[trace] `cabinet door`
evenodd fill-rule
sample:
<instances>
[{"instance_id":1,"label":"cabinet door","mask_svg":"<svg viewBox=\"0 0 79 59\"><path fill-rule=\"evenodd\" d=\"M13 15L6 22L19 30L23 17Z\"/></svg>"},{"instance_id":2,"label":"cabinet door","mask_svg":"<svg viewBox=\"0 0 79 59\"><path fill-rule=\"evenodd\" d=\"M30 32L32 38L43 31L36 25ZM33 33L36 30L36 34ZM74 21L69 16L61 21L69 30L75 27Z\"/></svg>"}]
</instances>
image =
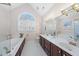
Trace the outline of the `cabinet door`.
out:
<instances>
[{"instance_id":1,"label":"cabinet door","mask_svg":"<svg viewBox=\"0 0 79 59\"><path fill-rule=\"evenodd\" d=\"M42 45L42 38L41 35L39 41L40 45Z\"/></svg>"},{"instance_id":2,"label":"cabinet door","mask_svg":"<svg viewBox=\"0 0 79 59\"><path fill-rule=\"evenodd\" d=\"M62 51L62 56L72 56L70 54L64 51Z\"/></svg>"},{"instance_id":3,"label":"cabinet door","mask_svg":"<svg viewBox=\"0 0 79 59\"><path fill-rule=\"evenodd\" d=\"M48 53L46 54L50 56L50 50L51 52L50 48L51 46L50 45L51 43L47 40L45 40L45 52Z\"/></svg>"},{"instance_id":4,"label":"cabinet door","mask_svg":"<svg viewBox=\"0 0 79 59\"><path fill-rule=\"evenodd\" d=\"M44 50L45 46L45 40L42 36L42 47Z\"/></svg>"},{"instance_id":5,"label":"cabinet door","mask_svg":"<svg viewBox=\"0 0 79 59\"><path fill-rule=\"evenodd\" d=\"M62 52L60 48L53 44L51 44L51 56L61 56L61 52Z\"/></svg>"}]
</instances>

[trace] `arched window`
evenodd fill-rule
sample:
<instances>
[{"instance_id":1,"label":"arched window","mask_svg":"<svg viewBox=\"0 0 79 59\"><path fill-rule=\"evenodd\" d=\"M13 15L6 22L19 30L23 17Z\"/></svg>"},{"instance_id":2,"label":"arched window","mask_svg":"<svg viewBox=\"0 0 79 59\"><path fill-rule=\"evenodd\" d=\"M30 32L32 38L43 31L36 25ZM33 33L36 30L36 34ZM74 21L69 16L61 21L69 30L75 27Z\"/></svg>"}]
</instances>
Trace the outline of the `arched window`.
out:
<instances>
[{"instance_id":1,"label":"arched window","mask_svg":"<svg viewBox=\"0 0 79 59\"><path fill-rule=\"evenodd\" d=\"M35 19L33 15L31 13L27 12L24 12L20 14L18 21L18 28L19 32L34 32L35 30L35 26L36 22L35 24Z\"/></svg>"}]
</instances>

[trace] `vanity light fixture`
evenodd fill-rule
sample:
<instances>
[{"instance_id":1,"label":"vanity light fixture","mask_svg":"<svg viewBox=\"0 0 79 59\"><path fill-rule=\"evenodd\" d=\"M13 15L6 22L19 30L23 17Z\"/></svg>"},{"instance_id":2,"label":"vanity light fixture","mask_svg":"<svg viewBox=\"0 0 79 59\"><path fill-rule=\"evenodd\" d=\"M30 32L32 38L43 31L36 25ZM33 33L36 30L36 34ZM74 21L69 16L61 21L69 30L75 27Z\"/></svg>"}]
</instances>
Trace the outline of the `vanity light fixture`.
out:
<instances>
[{"instance_id":1,"label":"vanity light fixture","mask_svg":"<svg viewBox=\"0 0 79 59\"><path fill-rule=\"evenodd\" d=\"M71 12L73 11L71 10L77 11L75 12L79 12L79 4L76 3L69 7L69 10L66 9L61 11L62 14L66 16L68 16L68 12L72 11Z\"/></svg>"},{"instance_id":2,"label":"vanity light fixture","mask_svg":"<svg viewBox=\"0 0 79 59\"><path fill-rule=\"evenodd\" d=\"M62 10L61 13L66 16L68 16L68 12L67 14L68 11L66 10Z\"/></svg>"},{"instance_id":3,"label":"vanity light fixture","mask_svg":"<svg viewBox=\"0 0 79 59\"><path fill-rule=\"evenodd\" d=\"M77 4L73 4L72 7L73 10L77 12L79 12L79 5Z\"/></svg>"}]
</instances>

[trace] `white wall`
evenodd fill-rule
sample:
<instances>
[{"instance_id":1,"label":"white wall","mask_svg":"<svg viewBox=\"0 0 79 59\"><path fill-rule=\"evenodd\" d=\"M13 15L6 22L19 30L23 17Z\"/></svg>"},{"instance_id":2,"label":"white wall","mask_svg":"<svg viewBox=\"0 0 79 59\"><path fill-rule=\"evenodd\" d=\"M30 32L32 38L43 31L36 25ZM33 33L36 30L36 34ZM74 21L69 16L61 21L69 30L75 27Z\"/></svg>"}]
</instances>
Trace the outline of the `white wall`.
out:
<instances>
[{"instance_id":1,"label":"white wall","mask_svg":"<svg viewBox=\"0 0 79 59\"><path fill-rule=\"evenodd\" d=\"M17 26L18 22L17 22L19 15L23 12L29 12L33 14L35 16L36 24L35 32L29 33L30 37L27 38L29 39L35 37L36 37L36 35L40 33L40 27L41 21L41 17L38 15L37 14L31 7L31 6L27 4L24 4L20 6L11 10L11 14L12 18L11 23L12 24L11 27L11 31L12 37L15 37L17 33L18 35L18 28L17 30L18 27Z\"/></svg>"},{"instance_id":2,"label":"white wall","mask_svg":"<svg viewBox=\"0 0 79 59\"><path fill-rule=\"evenodd\" d=\"M9 10L4 7L6 6L0 5L0 41L2 41L8 39L8 35L10 32L10 21L9 17L11 17L9 15L10 11Z\"/></svg>"}]
</instances>

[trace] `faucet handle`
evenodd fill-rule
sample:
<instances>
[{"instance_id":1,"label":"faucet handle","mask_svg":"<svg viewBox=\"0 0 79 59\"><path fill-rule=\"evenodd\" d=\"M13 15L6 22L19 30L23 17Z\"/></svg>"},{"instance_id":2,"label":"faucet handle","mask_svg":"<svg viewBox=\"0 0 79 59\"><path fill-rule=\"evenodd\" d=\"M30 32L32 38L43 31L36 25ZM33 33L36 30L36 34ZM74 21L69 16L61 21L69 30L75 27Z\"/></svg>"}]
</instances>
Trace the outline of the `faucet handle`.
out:
<instances>
[{"instance_id":1,"label":"faucet handle","mask_svg":"<svg viewBox=\"0 0 79 59\"><path fill-rule=\"evenodd\" d=\"M76 42L69 42L69 44L76 46Z\"/></svg>"}]
</instances>

